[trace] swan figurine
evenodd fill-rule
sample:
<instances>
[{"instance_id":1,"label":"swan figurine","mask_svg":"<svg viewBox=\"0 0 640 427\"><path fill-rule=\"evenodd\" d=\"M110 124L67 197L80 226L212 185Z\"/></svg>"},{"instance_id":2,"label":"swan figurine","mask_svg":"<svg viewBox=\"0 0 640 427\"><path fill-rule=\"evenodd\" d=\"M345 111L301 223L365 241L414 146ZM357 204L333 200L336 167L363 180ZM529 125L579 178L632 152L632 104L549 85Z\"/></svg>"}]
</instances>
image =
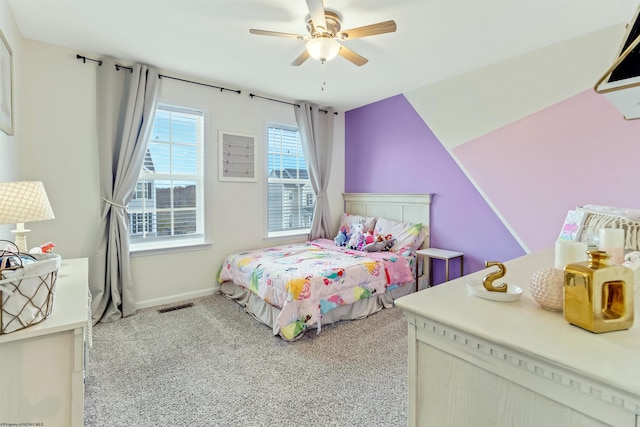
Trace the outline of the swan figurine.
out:
<instances>
[{"instance_id":1,"label":"swan figurine","mask_svg":"<svg viewBox=\"0 0 640 427\"><path fill-rule=\"evenodd\" d=\"M506 273L506 267L502 263L495 261L485 261L485 267L497 266L498 270L488 274L483 278L483 285L486 290L492 292L507 292L508 284L504 283L498 286L494 286L493 283L496 280L503 277Z\"/></svg>"}]
</instances>

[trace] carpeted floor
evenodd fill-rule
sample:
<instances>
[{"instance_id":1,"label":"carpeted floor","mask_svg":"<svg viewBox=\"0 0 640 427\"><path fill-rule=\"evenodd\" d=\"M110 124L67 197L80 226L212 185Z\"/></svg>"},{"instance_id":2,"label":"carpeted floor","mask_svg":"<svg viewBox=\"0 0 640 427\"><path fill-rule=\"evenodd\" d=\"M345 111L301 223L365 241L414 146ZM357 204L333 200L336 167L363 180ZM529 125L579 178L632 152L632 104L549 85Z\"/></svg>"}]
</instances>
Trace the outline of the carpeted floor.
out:
<instances>
[{"instance_id":1,"label":"carpeted floor","mask_svg":"<svg viewBox=\"0 0 640 427\"><path fill-rule=\"evenodd\" d=\"M161 314L155 309L146 309L133 316L111 323L100 323L93 328L93 346L88 352L85 392L85 426L406 426L407 420L407 327L403 312L397 308L386 309L363 320L341 322L323 327L319 336L312 330L297 342L289 343L271 335L271 329L260 324L237 304L220 295L192 300L195 306Z\"/></svg>"}]
</instances>

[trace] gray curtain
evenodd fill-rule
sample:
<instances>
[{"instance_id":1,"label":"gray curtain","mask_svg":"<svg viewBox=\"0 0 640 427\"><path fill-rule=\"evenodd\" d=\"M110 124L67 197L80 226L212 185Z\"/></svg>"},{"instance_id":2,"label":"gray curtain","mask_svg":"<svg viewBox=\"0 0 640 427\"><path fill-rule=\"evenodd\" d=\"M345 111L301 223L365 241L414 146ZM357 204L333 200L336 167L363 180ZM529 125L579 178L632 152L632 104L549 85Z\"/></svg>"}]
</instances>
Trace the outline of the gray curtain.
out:
<instances>
[{"instance_id":1,"label":"gray curtain","mask_svg":"<svg viewBox=\"0 0 640 427\"><path fill-rule=\"evenodd\" d=\"M333 142L334 114L332 109L326 109L320 110L317 106L302 102L298 102L299 107L294 107L295 115L302 141L303 152L307 163L310 180L316 196L310 239L321 238L333 238L330 221L329 201L326 193L330 174Z\"/></svg>"},{"instance_id":2,"label":"gray curtain","mask_svg":"<svg viewBox=\"0 0 640 427\"><path fill-rule=\"evenodd\" d=\"M116 61L106 57L97 69L97 104L96 113L99 149L100 196L102 200L103 210L97 238L97 250L90 259L89 281L92 298L92 312L93 322L115 320L135 313L134 289L130 267L127 205L132 199L147 147L156 107L159 87L159 76L157 71L144 65L135 65L132 72L125 68L116 69Z\"/></svg>"}]
</instances>

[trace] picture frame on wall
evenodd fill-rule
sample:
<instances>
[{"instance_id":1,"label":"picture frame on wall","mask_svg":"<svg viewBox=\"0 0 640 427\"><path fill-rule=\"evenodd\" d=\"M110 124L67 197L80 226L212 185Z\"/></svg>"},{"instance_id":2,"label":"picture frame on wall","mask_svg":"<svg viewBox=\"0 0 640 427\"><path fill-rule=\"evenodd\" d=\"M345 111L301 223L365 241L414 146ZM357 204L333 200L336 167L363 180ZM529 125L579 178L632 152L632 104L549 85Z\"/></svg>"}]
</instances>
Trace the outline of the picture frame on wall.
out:
<instances>
[{"instance_id":1,"label":"picture frame on wall","mask_svg":"<svg viewBox=\"0 0 640 427\"><path fill-rule=\"evenodd\" d=\"M221 130L218 135L219 143L219 181L226 181L249 182L257 182L256 167L256 146L255 137L252 135L230 132Z\"/></svg>"},{"instance_id":2,"label":"picture frame on wall","mask_svg":"<svg viewBox=\"0 0 640 427\"><path fill-rule=\"evenodd\" d=\"M10 46L2 31L0 29L0 38L2 42L0 45L0 129L8 135L13 135L14 131L13 124L13 70L12 51Z\"/></svg>"}]
</instances>

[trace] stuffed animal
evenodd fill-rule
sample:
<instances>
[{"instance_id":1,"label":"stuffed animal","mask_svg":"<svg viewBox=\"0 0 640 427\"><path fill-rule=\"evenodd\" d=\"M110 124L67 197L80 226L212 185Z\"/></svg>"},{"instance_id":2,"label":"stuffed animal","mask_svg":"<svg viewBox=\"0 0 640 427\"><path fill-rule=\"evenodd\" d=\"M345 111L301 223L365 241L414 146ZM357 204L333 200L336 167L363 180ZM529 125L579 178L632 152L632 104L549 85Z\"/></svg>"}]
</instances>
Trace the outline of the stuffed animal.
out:
<instances>
[{"instance_id":1,"label":"stuffed animal","mask_svg":"<svg viewBox=\"0 0 640 427\"><path fill-rule=\"evenodd\" d=\"M376 241L374 242L369 244L365 246L363 250L369 252L376 252L383 251L387 244L383 241Z\"/></svg>"},{"instance_id":2,"label":"stuffed animal","mask_svg":"<svg viewBox=\"0 0 640 427\"><path fill-rule=\"evenodd\" d=\"M365 233L365 244L367 245L372 243L375 241L375 237L374 237L372 232L370 231L369 231Z\"/></svg>"},{"instance_id":3,"label":"stuffed animal","mask_svg":"<svg viewBox=\"0 0 640 427\"><path fill-rule=\"evenodd\" d=\"M396 242L396 239L392 237L392 235L391 234L387 234L384 238L385 242L385 249L382 249L388 251L393 247L393 246Z\"/></svg>"},{"instance_id":4,"label":"stuffed animal","mask_svg":"<svg viewBox=\"0 0 640 427\"><path fill-rule=\"evenodd\" d=\"M364 244L366 240L363 230L364 226L360 223L355 224L353 233L350 238L347 246L351 249L360 250L364 247Z\"/></svg>"},{"instance_id":5,"label":"stuffed animal","mask_svg":"<svg viewBox=\"0 0 640 427\"><path fill-rule=\"evenodd\" d=\"M336 246L346 246L348 239L349 241L349 236L348 236L344 227L343 226L334 239Z\"/></svg>"},{"instance_id":6,"label":"stuffed animal","mask_svg":"<svg viewBox=\"0 0 640 427\"><path fill-rule=\"evenodd\" d=\"M387 234L386 236L378 235L377 234L376 239L374 242L364 246L363 250L370 252L389 251L397 239L392 238L392 234Z\"/></svg>"}]
</instances>

